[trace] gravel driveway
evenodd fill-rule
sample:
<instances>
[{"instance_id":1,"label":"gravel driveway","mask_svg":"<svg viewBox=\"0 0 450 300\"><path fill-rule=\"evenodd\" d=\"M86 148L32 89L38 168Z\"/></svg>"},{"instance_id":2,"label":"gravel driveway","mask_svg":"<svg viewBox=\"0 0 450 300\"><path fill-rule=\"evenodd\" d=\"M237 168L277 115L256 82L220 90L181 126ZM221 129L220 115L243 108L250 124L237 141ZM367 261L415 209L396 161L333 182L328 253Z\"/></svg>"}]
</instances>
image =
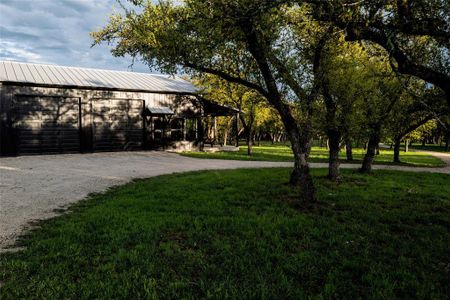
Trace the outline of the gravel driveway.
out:
<instances>
[{"instance_id":1,"label":"gravel driveway","mask_svg":"<svg viewBox=\"0 0 450 300\"><path fill-rule=\"evenodd\" d=\"M108 153L32 156L0 158L0 250L12 244L20 233L27 229L33 221L50 218L58 214L58 210L84 198L90 193L103 191L112 186L125 183L135 178L143 178L172 173L198 170L273 167L287 167L293 164L288 162L267 162L196 159L165 152L117 152ZM395 169L422 172L426 171L431 172L450 173L450 168L414 168L377 165L374 169ZM356 168L360 165L352 165L342 164L342 168ZM328 164L310 164L314 167L326 167Z\"/></svg>"},{"instance_id":2,"label":"gravel driveway","mask_svg":"<svg viewBox=\"0 0 450 300\"><path fill-rule=\"evenodd\" d=\"M90 193L103 191L112 186L126 183L135 178L143 178L172 173L198 170L288 166L293 164L289 163L255 162L195 159L181 156L177 154L164 152L111 152L111 153L29 156L5 158L0 158L0 250L12 244L19 234L29 227L33 221L50 218L58 214L58 210L84 198Z\"/></svg>"}]
</instances>

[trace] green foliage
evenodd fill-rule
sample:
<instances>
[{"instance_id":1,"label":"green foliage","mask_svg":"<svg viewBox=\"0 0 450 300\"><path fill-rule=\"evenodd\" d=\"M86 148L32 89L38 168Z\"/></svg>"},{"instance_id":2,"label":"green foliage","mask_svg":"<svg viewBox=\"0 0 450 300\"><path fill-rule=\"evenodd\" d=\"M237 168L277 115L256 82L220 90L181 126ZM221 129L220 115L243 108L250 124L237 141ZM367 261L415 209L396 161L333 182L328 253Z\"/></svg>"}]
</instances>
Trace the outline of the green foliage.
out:
<instances>
[{"instance_id":1,"label":"green foliage","mask_svg":"<svg viewBox=\"0 0 450 300\"><path fill-rule=\"evenodd\" d=\"M437 123L435 120L431 120L426 123L415 130L409 133L406 137L406 138L411 140L414 141L420 141L428 136L428 135L431 131L437 127Z\"/></svg>"},{"instance_id":2,"label":"green foliage","mask_svg":"<svg viewBox=\"0 0 450 300\"><path fill-rule=\"evenodd\" d=\"M280 131L283 132L283 126L279 116L263 97L255 91L239 84L234 84L213 75L205 74L193 80L194 84L202 90L202 94L209 99L221 104L233 107L241 111L240 117L243 128L247 131L251 128L251 134L261 131L267 133ZM219 132L229 131L232 117L228 117L218 121L219 128Z\"/></svg>"},{"instance_id":3,"label":"green foliage","mask_svg":"<svg viewBox=\"0 0 450 300\"><path fill-rule=\"evenodd\" d=\"M345 0L336 0L332 1L297 1L301 3L312 3L314 18L322 22L331 22L345 31L347 38L354 40L369 40L384 47L396 61L401 71L416 76L425 80L431 78L430 73L437 77L448 78L450 71L450 64L448 59L449 39L448 17L450 10L447 1L439 0L418 0L358 1L350 4ZM424 68L415 68L411 64L420 65Z\"/></svg>"},{"instance_id":4,"label":"green foliage","mask_svg":"<svg viewBox=\"0 0 450 300\"><path fill-rule=\"evenodd\" d=\"M402 79L397 77L391 68L387 54L376 46L365 43L346 43L342 35L339 40L329 46L329 57L325 66L330 88L330 92L338 105L338 121L342 132L353 138L365 137L378 126L383 126L388 118L393 117L391 111L398 103L402 93Z\"/></svg>"},{"instance_id":5,"label":"green foliage","mask_svg":"<svg viewBox=\"0 0 450 300\"><path fill-rule=\"evenodd\" d=\"M256 67L248 54L243 36L238 23L239 15L244 14L253 9L258 11L269 5L269 1L247 1L243 0L232 2L219 0L207 1L186 0L179 3L172 1L160 1L155 4L150 1L140 4L137 9L114 15L107 26L101 30L92 34L96 43L106 42L114 44L113 54L117 56L128 54L142 58L151 68L155 68L168 73L176 73L181 66L186 71L198 72L198 66L223 70L227 68L228 73L239 75L245 70L244 76L256 77L249 70L255 71Z\"/></svg>"},{"instance_id":6,"label":"green foliage","mask_svg":"<svg viewBox=\"0 0 450 300\"><path fill-rule=\"evenodd\" d=\"M16 254L3 254L0 258L0 299L37 298L41 299L144 298L152 299L161 298L287 298L294 299L317 298L375 298L379 299L408 298L445 299L450 292L448 282L450 194L449 175L390 172L376 172L369 177L344 170L344 180L337 185L325 179L325 170L314 170L319 202L313 208L300 210L294 204L298 191L285 184L289 169L261 169L254 170L213 171L164 176L136 182L96 195L72 208L70 213L44 223L21 242L28 248Z\"/></svg>"}]
</instances>

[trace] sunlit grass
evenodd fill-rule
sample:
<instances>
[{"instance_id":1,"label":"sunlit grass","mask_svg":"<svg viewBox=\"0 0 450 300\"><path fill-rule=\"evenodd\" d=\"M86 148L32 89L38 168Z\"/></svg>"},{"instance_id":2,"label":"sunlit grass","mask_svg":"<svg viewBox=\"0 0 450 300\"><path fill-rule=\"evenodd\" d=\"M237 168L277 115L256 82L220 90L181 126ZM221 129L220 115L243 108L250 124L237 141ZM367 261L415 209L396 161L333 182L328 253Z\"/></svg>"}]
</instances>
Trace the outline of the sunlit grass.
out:
<instances>
[{"instance_id":1,"label":"sunlit grass","mask_svg":"<svg viewBox=\"0 0 450 300\"><path fill-rule=\"evenodd\" d=\"M237 152L217 152L213 153L197 152L185 152L180 155L201 158L240 160L271 161L293 161L293 156L292 151L288 145L270 145L254 146L252 156L247 156L247 146L240 146L240 150ZM426 167L439 167L446 166L444 162L438 158L434 157L430 155L418 152L401 152L401 165L419 166ZM328 151L326 148L312 147L309 162L327 162L328 156ZM377 164L393 164L393 151L389 149L380 149L380 155L376 155L375 162ZM365 153L365 150L361 148L355 148L353 151L354 160L350 163L361 163ZM340 156L341 162L346 163L345 151L341 151Z\"/></svg>"},{"instance_id":2,"label":"sunlit grass","mask_svg":"<svg viewBox=\"0 0 450 300\"><path fill-rule=\"evenodd\" d=\"M450 260L450 179L450 175L378 171L366 176L347 170L343 170L343 181L336 185L325 178L326 170L313 170L319 202L308 209L296 206L299 190L286 184L291 169L260 169L253 170L212 171L163 176L135 182L89 198L75 206L64 216L45 222L20 243L27 249L22 252L0 256L0 299L178 299L223 298L244 299L446 299L450 293L448 264Z\"/></svg>"}]
</instances>

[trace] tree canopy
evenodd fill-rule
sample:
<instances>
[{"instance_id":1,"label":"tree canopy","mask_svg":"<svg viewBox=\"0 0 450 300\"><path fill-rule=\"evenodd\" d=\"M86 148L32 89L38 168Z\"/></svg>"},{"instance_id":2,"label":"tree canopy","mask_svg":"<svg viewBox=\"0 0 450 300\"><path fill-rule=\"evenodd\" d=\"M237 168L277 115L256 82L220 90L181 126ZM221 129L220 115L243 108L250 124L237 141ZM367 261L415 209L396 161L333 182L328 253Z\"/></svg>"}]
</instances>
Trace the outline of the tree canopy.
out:
<instances>
[{"instance_id":1,"label":"tree canopy","mask_svg":"<svg viewBox=\"0 0 450 300\"><path fill-rule=\"evenodd\" d=\"M314 201L314 189L307 160L315 132L324 131L330 142L330 170L337 170L342 139L351 145L351 139L363 136L368 140L368 147L362 170L369 170L381 138L394 128L397 132L393 135L398 139L399 133L415 125L405 120L396 122L392 118L415 107L414 113L434 119L443 114L441 103L445 98L450 108L449 59L449 8L443 0L350 1L346 0L319 1L315 0L209 0L161 1L157 2L133 0L134 8L111 16L108 24L101 30L92 34L96 43L106 42L113 45L112 54L118 56L130 55L144 61L150 68L173 74L183 72L197 78L207 78L211 88L208 92L217 98L235 98L237 94L246 95L246 103L252 104L264 99L279 116L290 142L295 158L295 165L290 182L302 186L302 200ZM222 93L227 85L236 93ZM330 178L337 179L338 172L330 172ZM252 112L255 106L249 105Z\"/></svg>"}]
</instances>

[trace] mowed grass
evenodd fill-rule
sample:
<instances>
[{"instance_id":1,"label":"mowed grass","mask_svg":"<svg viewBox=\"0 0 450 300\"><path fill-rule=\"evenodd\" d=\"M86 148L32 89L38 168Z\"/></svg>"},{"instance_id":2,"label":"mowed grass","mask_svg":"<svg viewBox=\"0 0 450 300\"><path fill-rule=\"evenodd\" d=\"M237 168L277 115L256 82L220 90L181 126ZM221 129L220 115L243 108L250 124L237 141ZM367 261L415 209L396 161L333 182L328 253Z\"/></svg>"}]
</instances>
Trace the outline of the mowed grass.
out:
<instances>
[{"instance_id":1,"label":"mowed grass","mask_svg":"<svg viewBox=\"0 0 450 300\"><path fill-rule=\"evenodd\" d=\"M344 169L344 180L337 185L325 179L326 170L313 170L318 193L318 204L307 208L295 204L299 190L286 185L290 169L255 169L251 170L212 171L163 176L134 182L91 197L73 207L68 214L45 222L21 242L26 251L0 255L0 299L34 298L38 299L145 298L196 299L200 298L273 299L337 298L344 299L362 298L384 299L401 298L447 299L450 292L449 278L450 248L450 175L378 171L367 177Z\"/></svg>"},{"instance_id":2,"label":"mowed grass","mask_svg":"<svg viewBox=\"0 0 450 300\"><path fill-rule=\"evenodd\" d=\"M253 156L247 156L247 146L240 146L240 150L237 152L217 152L213 153L201 152L185 152L180 154L182 155L197 158L240 160L271 161L293 161L293 156L292 151L289 145L269 145L255 146L253 149ZM416 152L403 152L400 154L402 163L393 163L393 151L389 149L380 149L380 155L376 155L375 162L377 164L385 164L430 167L442 167L446 164L440 159L424 153ZM313 147L311 151L309 162L327 162L328 158L328 150L325 148L317 147ZM361 163L366 151L360 147L353 150L354 161L349 163ZM345 159L345 151L341 151L340 156L342 163L348 163Z\"/></svg>"}]
</instances>

